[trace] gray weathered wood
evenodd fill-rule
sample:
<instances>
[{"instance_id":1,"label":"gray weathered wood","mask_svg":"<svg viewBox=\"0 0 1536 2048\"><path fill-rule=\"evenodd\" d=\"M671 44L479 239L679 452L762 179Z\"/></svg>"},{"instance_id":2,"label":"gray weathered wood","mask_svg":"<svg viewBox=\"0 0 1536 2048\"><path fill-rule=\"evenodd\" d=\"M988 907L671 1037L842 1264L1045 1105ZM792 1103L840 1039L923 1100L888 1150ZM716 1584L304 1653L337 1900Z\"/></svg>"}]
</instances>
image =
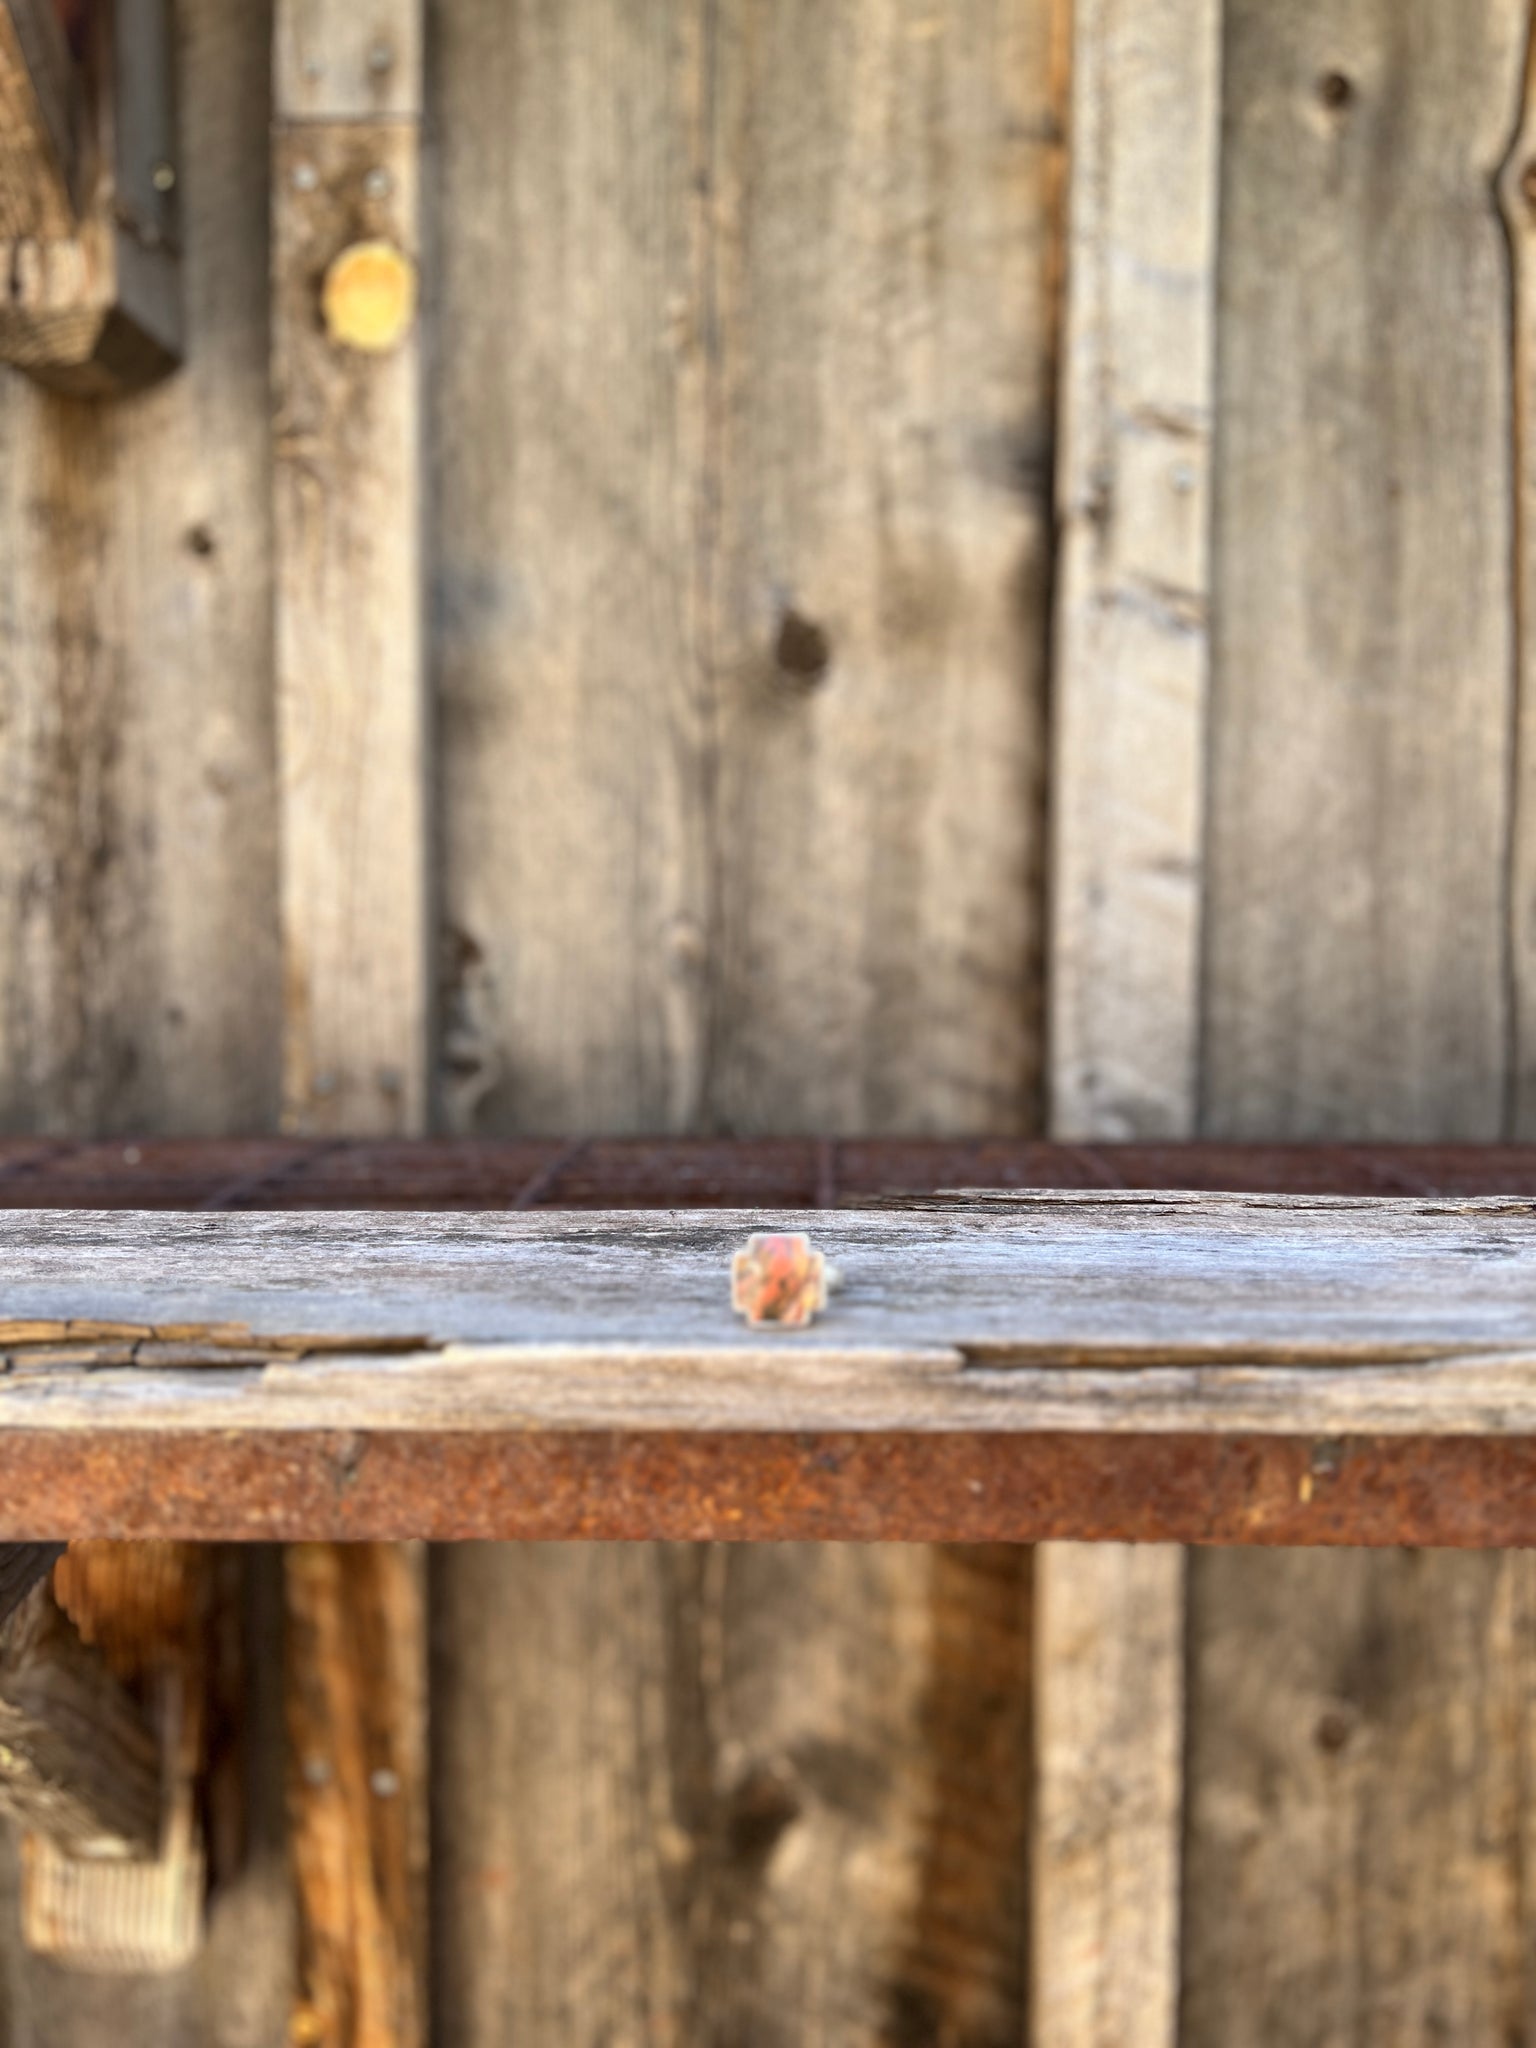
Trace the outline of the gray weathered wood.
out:
<instances>
[{"instance_id":1,"label":"gray weathered wood","mask_svg":"<svg viewBox=\"0 0 1536 2048\"><path fill-rule=\"evenodd\" d=\"M1485 0L1451 11L1430 0L1238 0L1226 9L1211 803L1202 1129L1219 1137L1498 1136L1511 1094L1512 989L1524 972L1526 919L1510 876L1516 546L1508 252L1493 185L1519 115L1531 18L1523 0ZM1512 2037L1531 2025L1523 1906L1527 1738L1515 1700L1528 1682L1528 1563L1518 1557L1329 1560L1201 1553L1193 1562L1184 2014L1185 2048L1286 2048Z\"/></svg>"},{"instance_id":2,"label":"gray weathered wood","mask_svg":"<svg viewBox=\"0 0 1536 2048\"><path fill-rule=\"evenodd\" d=\"M1210 589L1209 476L1213 404L1220 18L1216 0L1094 0L1075 9L1066 330L1062 368L1052 872L1050 1105L1053 1136L1069 1139L1189 1137L1195 1116Z\"/></svg>"},{"instance_id":3,"label":"gray weathered wood","mask_svg":"<svg viewBox=\"0 0 1536 2048\"><path fill-rule=\"evenodd\" d=\"M847 1277L824 1320L807 1333L755 1333L729 1312L728 1253L760 1218L745 1213L188 1215L12 1211L0 1216L7 1319L0 1323L0 1415L12 1430L591 1429L1186 1430L1526 1434L1536 1425L1536 1219L1523 1199L1453 1200L1037 1195L967 1210L782 1217L786 1226L812 1227Z\"/></svg>"},{"instance_id":4,"label":"gray weathered wood","mask_svg":"<svg viewBox=\"0 0 1536 2048\"><path fill-rule=\"evenodd\" d=\"M1214 0L1086 1L1073 9L1066 313L1060 379L1050 947L1049 1126L1057 1137L1189 1136L1196 1112L1210 603L1209 478L1213 404L1221 7ZM1036 1559L1037 1784L1032 1881L1032 2039L1043 2048L1171 2048L1177 2024L1183 1725L1184 1560L1175 1550L1045 1545Z\"/></svg>"},{"instance_id":5,"label":"gray weathered wood","mask_svg":"<svg viewBox=\"0 0 1536 2048\"><path fill-rule=\"evenodd\" d=\"M420 349L414 303L420 208L422 10L418 0L379 0L364 10L329 0L279 0L275 19L273 188L277 662L283 845L284 1114L289 1129L420 1136L427 1118L430 1023L428 777L421 568ZM299 1912L300 1986L293 2033L348 2048L415 2048L425 2028L425 1737L419 1695L426 1668L420 1557L375 1546L344 1553L316 1545L292 1552L286 1564L289 1808ZM338 281L359 261L406 299L380 317L376 289L345 300Z\"/></svg>"},{"instance_id":6,"label":"gray weathered wood","mask_svg":"<svg viewBox=\"0 0 1536 2048\"><path fill-rule=\"evenodd\" d=\"M193 5L182 8L184 280L193 354L181 374L128 408L63 403L0 370L0 1069L0 1123L13 1130L109 1134L160 1127L191 1134L260 1128L275 1116L281 987L276 946L265 307L267 63L262 12Z\"/></svg>"},{"instance_id":7,"label":"gray weathered wood","mask_svg":"<svg viewBox=\"0 0 1536 2048\"><path fill-rule=\"evenodd\" d=\"M281 1003L272 732L268 354L266 343L270 11L182 1L177 11L178 182L172 199L179 221L189 358L178 375L126 406L80 405L0 369L0 1122L8 1129L105 1136L151 1130L203 1133L269 1128L277 1114ZM256 1856L225 1863L207 1959L160 1977L90 1979L24 1952L14 1911L0 1920L0 2005L8 2048L80 2048L108 2037L124 2048L272 2048L286 2025L292 1946L281 1852L268 1838L282 1793L258 1780L251 1793ZM260 1760L269 1738L258 1710L243 1753ZM265 1681L258 1656L244 1702L260 1701ZM265 1658L276 1663L277 1633L266 1622Z\"/></svg>"},{"instance_id":8,"label":"gray weathered wood","mask_svg":"<svg viewBox=\"0 0 1536 2048\"><path fill-rule=\"evenodd\" d=\"M426 765L420 573L419 342L413 317L369 351L339 338L322 296L346 250L382 248L408 287L418 252L419 122L347 119L327 110L327 119L279 120L273 149L276 631L282 821L285 1123L300 1131L401 1134L422 1129L426 1106L428 1015ZM314 7L280 15L279 70L290 38L324 13ZM392 11L399 23L414 21L415 8L402 4ZM342 37L346 10L332 10Z\"/></svg>"},{"instance_id":9,"label":"gray weathered wood","mask_svg":"<svg viewBox=\"0 0 1536 2048\"><path fill-rule=\"evenodd\" d=\"M1508 264L1491 186L1519 101L1528 11L1519 0L1482 0L1453 16L1433 0L1244 0L1227 17L1218 474L1204 1103L1212 1136L1490 1138L1502 1134L1508 1017L1505 974L1513 539Z\"/></svg>"},{"instance_id":10,"label":"gray weathered wood","mask_svg":"<svg viewBox=\"0 0 1536 2048\"><path fill-rule=\"evenodd\" d=\"M967 0L951 9L470 0L434 17L441 337L433 423L436 671L442 684L445 1120L460 1130L1029 1129L1037 1113L1041 729L1047 604L1051 197L1060 148L1050 0ZM441 1559L437 1803L454 1868L438 1889L439 2037L459 2048L600 2037L615 2027L773 2045L983 2028L1010 2042L1023 2032L1022 1915L986 1907L977 1940L945 1906L957 1868L974 1896L1015 1901L1026 1852L1022 1780L1010 1755L983 1833L958 1843L924 1756L963 1749L970 1714L1017 1732L1024 1681L989 1692L997 1631L1022 1660L1027 1601L1016 1559L993 1560L1001 1620L925 1554L766 1559L704 1633L711 1657L776 1679L733 1688L729 1717L698 1713L690 1584L695 1561L517 1551ZM677 1777L687 1785L686 1832L721 1846L673 1865L624 1816L667 1812ZM787 1716L806 1764L798 1820L767 1853ZM536 1697L567 1769L557 1782L499 1706ZM725 1788L767 1757L762 1828L733 1826ZM596 1957L552 1988L590 1901L603 1907ZM893 1686L890 1643L913 1657Z\"/></svg>"}]
</instances>

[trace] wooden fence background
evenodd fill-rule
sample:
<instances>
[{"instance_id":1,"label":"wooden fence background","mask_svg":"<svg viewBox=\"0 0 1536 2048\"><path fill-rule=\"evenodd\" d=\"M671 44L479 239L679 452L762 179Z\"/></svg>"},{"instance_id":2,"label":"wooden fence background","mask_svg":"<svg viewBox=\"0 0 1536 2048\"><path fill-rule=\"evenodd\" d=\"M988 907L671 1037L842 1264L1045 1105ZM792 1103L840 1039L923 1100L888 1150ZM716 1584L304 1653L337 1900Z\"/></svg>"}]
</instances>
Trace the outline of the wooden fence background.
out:
<instances>
[{"instance_id":1,"label":"wooden fence background","mask_svg":"<svg viewBox=\"0 0 1536 2048\"><path fill-rule=\"evenodd\" d=\"M18 1131L771 1131L1490 1138L1536 1132L1536 808L1530 792L1535 181L1525 176L1530 6L1513 0L432 0L426 10L181 0L179 34L188 367L141 400L93 407L0 378L0 1124ZM1536 1577L1522 1556L598 1547L445 1551L431 1561L433 2018L445 2048L1395 2048L1535 2042ZM89 1984L0 1945L0 2042L276 2048L288 2029L293 1941L270 1672L256 1669L250 1711L259 1782L251 1878L219 1899L207 1962L171 1981ZM420 250L420 334L387 363L339 362L315 319L315 266L360 222Z\"/></svg>"}]
</instances>

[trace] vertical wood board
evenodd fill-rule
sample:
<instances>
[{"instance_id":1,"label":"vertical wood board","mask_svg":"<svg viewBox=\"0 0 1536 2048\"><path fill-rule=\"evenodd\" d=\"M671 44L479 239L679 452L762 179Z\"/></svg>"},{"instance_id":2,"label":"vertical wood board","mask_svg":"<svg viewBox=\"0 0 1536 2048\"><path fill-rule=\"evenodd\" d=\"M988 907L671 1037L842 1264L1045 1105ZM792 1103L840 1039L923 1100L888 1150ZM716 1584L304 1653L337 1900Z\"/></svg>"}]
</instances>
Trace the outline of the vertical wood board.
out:
<instances>
[{"instance_id":1,"label":"vertical wood board","mask_svg":"<svg viewBox=\"0 0 1536 2048\"><path fill-rule=\"evenodd\" d=\"M203 1134L263 1127L276 1107L279 994L271 689L269 461L265 329L267 12L187 7L182 26L184 291L192 360L174 379L142 398L105 406L47 397L14 372L0 372L0 1123L11 1129L108 1134L160 1127Z\"/></svg>"},{"instance_id":2,"label":"vertical wood board","mask_svg":"<svg viewBox=\"0 0 1536 2048\"><path fill-rule=\"evenodd\" d=\"M1059 147L1046 0L970 0L948 18L898 0L843 11L697 0L667 10L527 0L460 6L439 15L433 104L443 350L432 410L434 664L441 689L445 872L443 1102L453 1129L1027 1129L1035 1117L1050 310L1047 205ZM435 2038L452 2045L598 2038L775 2044L936 2038L1016 2048L1025 2028L1029 1600L1026 1561L1012 1553L603 1550L444 1552L434 1566Z\"/></svg>"},{"instance_id":3,"label":"vertical wood board","mask_svg":"<svg viewBox=\"0 0 1536 2048\"><path fill-rule=\"evenodd\" d=\"M1080 0L1073 13L1065 319L1060 371L1051 863L1048 1095L1053 1136L1084 1139L1190 1136L1196 1115L1211 579L1209 539L1220 115L1221 7L1213 0L1130 6L1126 0ZM1036 1556L1037 1771L1032 1883L1032 2041L1045 2048L1173 2048L1178 2015L1184 1711L1185 1563L1177 1549L1045 1545Z\"/></svg>"},{"instance_id":4,"label":"vertical wood board","mask_svg":"<svg viewBox=\"0 0 1536 2048\"><path fill-rule=\"evenodd\" d=\"M1517 0L1482 0L1453 14L1429 0L1235 1L1226 17L1213 722L1203 1130L1213 1136L1348 1137L1498 1136L1510 1082L1509 882L1514 554L1509 260L1494 187L1518 117L1530 14ZM1383 2048L1407 2040L1507 2041L1530 2030L1524 1913L1529 1568L1520 1556L1329 1558L1208 1553L1193 1561L1183 2040L1188 2048Z\"/></svg>"},{"instance_id":5,"label":"vertical wood board","mask_svg":"<svg viewBox=\"0 0 1536 2048\"><path fill-rule=\"evenodd\" d=\"M173 379L141 398L101 406L45 396L16 373L0 372L0 1122L64 1134L123 1134L128 1166L136 1132L258 1130L276 1116L280 1003L276 914L276 818L271 707L271 577L266 248L269 9L224 10L191 0L179 10L180 213L189 362ZM67 2048L107 2038L131 2048L278 2048L286 2015L290 1947L281 1859L226 1866L206 1953L186 1969L155 1977L85 1977L22 1950L11 1843L0 1853L0 2032L10 2048ZM257 1845L282 1799L258 1778L248 1791ZM259 1682L248 1691L253 1756L262 1741Z\"/></svg>"},{"instance_id":6,"label":"vertical wood board","mask_svg":"<svg viewBox=\"0 0 1536 2048\"><path fill-rule=\"evenodd\" d=\"M380 0L365 10L313 0L279 0L274 42L273 321L276 649L283 843L284 1122L295 1131L420 1136L430 1114L428 723L425 698L421 522L421 350L414 282L420 255L422 11L416 0ZM427 1994L423 1569L417 1551L377 1545L296 1547L285 1560L289 1814L298 1909L299 1991L288 2032L300 2048L415 2048L425 2037Z\"/></svg>"},{"instance_id":7,"label":"vertical wood board","mask_svg":"<svg viewBox=\"0 0 1536 2048\"><path fill-rule=\"evenodd\" d=\"M425 1124L428 1031L426 762L420 602L419 352L414 325L395 348L373 355L332 341L321 317L322 290L329 269L349 246L383 242L416 259L420 140L412 122L282 123L274 139L274 494L277 559L276 651L283 834L284 1121L291 1130L320 1133L405 1134Z\"/></svg>"},{"instance_id":8,"label":"vertical wood board","mask_svg":"<svg viewBox=\"0 0 1536 2048\"><path fill-rule=\"evenodd\" d=\"M1060 386L1059 519L1052 782L1051 1117L1054 1136L1105 1140L1189 1136L1196 1106L1205 753L1211 590L1209 538L1220 92L1220 6L1213 0L1129 4L1129 0L1083 0L1074 15L1066 321Z\"/></svg>"}]
</instances>

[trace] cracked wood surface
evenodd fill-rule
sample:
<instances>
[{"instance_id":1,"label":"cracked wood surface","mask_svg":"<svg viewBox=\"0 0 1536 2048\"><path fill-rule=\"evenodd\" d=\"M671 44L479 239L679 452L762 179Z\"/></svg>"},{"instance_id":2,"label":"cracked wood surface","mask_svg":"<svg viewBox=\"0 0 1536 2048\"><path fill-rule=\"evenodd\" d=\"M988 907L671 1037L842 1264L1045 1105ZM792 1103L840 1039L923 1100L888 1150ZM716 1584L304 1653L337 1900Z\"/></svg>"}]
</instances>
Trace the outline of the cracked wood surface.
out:
<instances>
[{"instance_id":1,"label":"cracked wood surface","mask_svg":"<svg viewBox=\"0 0 1536 2048\"><path fill-rule=\"evenodd\" d=\"M827 1314L806 1334L754 1332L729 1312L729 1254L761 1212L216 1214L14 1211L0 1215L5 1281L0 1415L13 1430L553 1429L1170 1430L1520 1434L1536 1428L1536 1205L1522 1198L1356 1198L1084 1192L987 1197L925 1210L791 1214L773 1222L811 1231L845 1276ZM59 1333L83 1325L106 1338L61 1344Z\"/></svg>"}]
</instances>

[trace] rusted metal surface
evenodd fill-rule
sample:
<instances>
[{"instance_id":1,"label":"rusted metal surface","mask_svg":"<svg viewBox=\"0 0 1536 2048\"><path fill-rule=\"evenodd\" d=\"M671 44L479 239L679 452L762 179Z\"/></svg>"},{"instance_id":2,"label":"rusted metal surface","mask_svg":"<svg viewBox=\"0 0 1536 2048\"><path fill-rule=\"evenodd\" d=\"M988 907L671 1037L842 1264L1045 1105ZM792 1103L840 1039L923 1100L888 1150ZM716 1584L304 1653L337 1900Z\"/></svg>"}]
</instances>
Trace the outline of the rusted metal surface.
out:
<instances>
[{"instance_id":1,"label":"rusted metal surface","mask_svg":"<svg viewBox=\"0 0 1536 2048\"><path fill-rule=\"evenodd\" d=\"M1242 1544L1395 1544L1502 1547L1536 1544L1536 1439L1355 1438L1343 1441L1182 1435L864 1435L494 1434L216 1434L163 1437L107 1430L73 1442L31 1431L0 1440L0 1534L274 1540L310 1538L1038 1541L1056 1539Z\"/></svg>"},{"instance_id":2,"label":"rusted metal surface","mask_svg":"<svg viewBox=\"0 0 1536 2048\"><path fill-rule=\"evenodd\" d=\"M1536 1193L1536 1146L1058 1145L1030 1141L774 1140L485 1140L365 1141L116 1139L85 1143L17 1138L0 1140L0 1206L179 1208L455 1208L852 1207L962 1187L1111 1187L1362 1194Z\"/></svg>"},{"instance_id":3,"label":"rusted metal surface","mask_svg":"<svg viewBox=\"0 0 1536 2048\"><path fill-rule=\"evenodd\" d=\"M1344 1440L1158 1435L520 1433L175 1435L98 1431L75 1435L12 1431L0 1436L0 1540L68 1537L553 1539L1174 1540L1191 1543L1517 1545L1536 1543L1536 1439L1392 1437ZM118 1140L82 1143L33 1139L0 1140L0 1206L180 1208L583 1208L859 1206L963 1187L1139 1187L1391 1194L1536 1194L1536 1147L1060 1146L1019 1142L609 1140L364 1142Z\"/></svg>"}]
</instances>

